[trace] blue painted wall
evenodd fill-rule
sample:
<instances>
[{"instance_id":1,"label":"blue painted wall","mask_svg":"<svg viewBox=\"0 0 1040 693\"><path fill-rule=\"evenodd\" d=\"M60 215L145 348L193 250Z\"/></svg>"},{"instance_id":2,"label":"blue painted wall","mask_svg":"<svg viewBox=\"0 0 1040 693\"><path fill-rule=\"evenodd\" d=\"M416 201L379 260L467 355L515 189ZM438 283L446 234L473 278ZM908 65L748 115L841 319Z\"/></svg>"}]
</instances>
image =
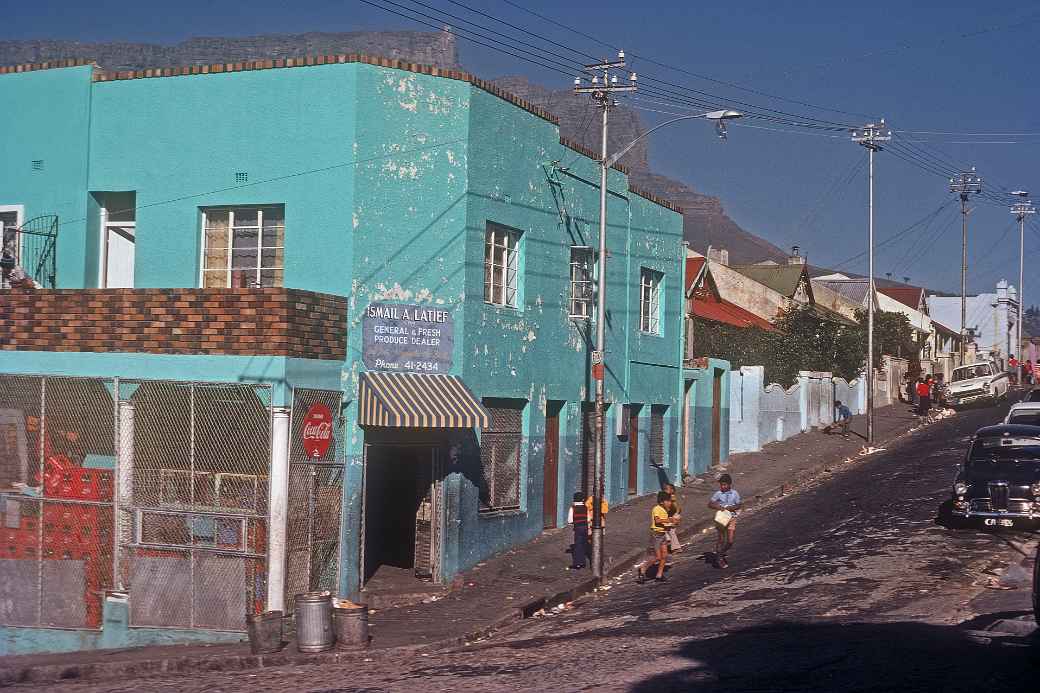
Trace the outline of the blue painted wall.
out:
<instances>
[{"instance_id":1,"label":"blue painted wall","mask_svg":"<svg viewBox=\"0 0 1040 693\"><path fill-rule=\"evenodd\" d=\"M686 381L692 381L689 398L690 414L690 429L692 441L689 451L688 471L692 475L700 474L707 471L712 464L713 390L715 377L719 376L721 384L719 460L724 462L730 454L730 363L724 360L708 359L707 367L686 370Z\"/></svg>"},{"instance_id":2,"label":"blue painted wall","mask_svg":"<svg viewBox=\"0 0 1040 693\"><path fill-rule=\"evenodd\" d=\"M0 164L0 205L24 205L26 221L43 214L58 214L60 226L57 247L57 279L59 288L83 287L86 280L85 256L87 205L86 183L88 174L90 113L92 96L91 66L0 75L0 100L5 106L0 112L0 137L2 156ZM42 170L33 170L31 163L36 160L43 161Z\"/></svg>"}]
</instances>

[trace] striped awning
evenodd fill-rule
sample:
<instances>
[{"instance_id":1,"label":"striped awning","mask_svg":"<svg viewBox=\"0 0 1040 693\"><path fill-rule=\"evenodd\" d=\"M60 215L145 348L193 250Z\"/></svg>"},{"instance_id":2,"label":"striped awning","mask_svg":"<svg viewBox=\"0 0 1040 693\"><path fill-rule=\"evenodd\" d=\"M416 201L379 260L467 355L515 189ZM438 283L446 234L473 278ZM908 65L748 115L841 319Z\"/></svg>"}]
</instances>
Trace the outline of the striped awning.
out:
<instances>
[{"instance_id":1,"label":"striped awning","mask_svg":"<svg viewBox=\"0 0 1040 693\"><path fill-rule=\"evenodd\" d=\"M359 385L359 424L373 426L427 428L455 428L488 427L490 422L489 414L459 377L446 375L381 372L363 372Z\"/></svg>"}]
</instances>

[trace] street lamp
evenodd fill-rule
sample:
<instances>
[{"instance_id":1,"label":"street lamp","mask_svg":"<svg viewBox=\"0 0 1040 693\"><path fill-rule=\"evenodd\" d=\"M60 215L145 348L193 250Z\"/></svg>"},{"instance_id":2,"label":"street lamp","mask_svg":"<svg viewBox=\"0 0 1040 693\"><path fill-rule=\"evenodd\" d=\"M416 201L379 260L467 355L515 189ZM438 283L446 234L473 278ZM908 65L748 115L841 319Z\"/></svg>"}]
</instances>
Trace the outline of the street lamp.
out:
<instances>
[{"instance_id":1,"label":"street lamp","mask_svg":"<svg viewBox=\"0 0 1040 693\"><path fill-rule=\"evenodd\" d=\"M596 327L596 346L591 359L595 384L595 455L593 481L592 568L594 578L603 578L602 502L604 489L604 422L606 278L607 182L609 169L637 143L660 128L683 120L702 119L715 121L720 137L725 137L725 120L743 117L740 112L729 110L719 110L700 114L681 116L664 122L646 131L611 156L608 152L608 114L611 107L617 105L612 95L616 92L632 92L636 90L637 75L632 71L626 84L619 84L616 75L612 77L611 72L625 67L624 52L620 50L616 59L585 66L585 70L593 73L589 86L582 86L582 78L576 78L574 92L578 94L588 93L602 110L600 176L600 211Z\"/></svg>"}]
</instances>

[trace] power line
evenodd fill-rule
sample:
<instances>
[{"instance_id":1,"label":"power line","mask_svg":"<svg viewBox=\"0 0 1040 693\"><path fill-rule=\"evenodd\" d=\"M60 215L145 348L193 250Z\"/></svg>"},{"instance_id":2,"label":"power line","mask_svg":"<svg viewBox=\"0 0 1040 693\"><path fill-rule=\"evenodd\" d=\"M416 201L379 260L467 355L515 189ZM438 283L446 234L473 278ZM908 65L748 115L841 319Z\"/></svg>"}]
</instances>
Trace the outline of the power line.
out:
<instances>
[{"instance_id":1,"label":"power line","mask_svg":"<svg viewBox=\"0 0 1040 693\"><path fill-rule=\"evenodd\" d=\"M890 244L901 238L943 211L949 205L954 201L946 198L937 208L898 232L883 241L875 244L875 249L880 248ZM868 251L864 250L835 265L832 265L833 269L837 269L847 265L856 260L866 255Z\"/></svg>"}]
</instances>

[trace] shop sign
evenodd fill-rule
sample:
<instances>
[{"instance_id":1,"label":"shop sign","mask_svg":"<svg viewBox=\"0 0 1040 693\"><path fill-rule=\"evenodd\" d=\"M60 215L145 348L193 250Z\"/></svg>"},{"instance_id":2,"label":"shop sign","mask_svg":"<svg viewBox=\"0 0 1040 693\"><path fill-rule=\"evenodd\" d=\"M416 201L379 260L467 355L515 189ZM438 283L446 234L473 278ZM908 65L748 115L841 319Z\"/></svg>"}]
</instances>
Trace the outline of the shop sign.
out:
<instances>
[{"instance_id":1,"label":"shop sign","mask_svg":"<svg viewBox=\"0 0 1040 693\"><path fill-rule=\"evenodd\" d=\"M365 309L362 325L362 355L364 364L369 370L398 371L425 373L448 373L453 363L454 328L453 313L449 310L428 306L374 302Z\"/></svg>"},{"instance_id":2,"label":"shop sign","mask_svg":"<svg viewBox=\"0 0 1040 693\"><path fill-rule=\"evenodd\" d=\"M308 458L322 459L327 453L332 441L332 430L333 416L330 408L321 403L315 403L308 410L303 420L302 437L303 448Z\"/></svg>"}]
</instances>

